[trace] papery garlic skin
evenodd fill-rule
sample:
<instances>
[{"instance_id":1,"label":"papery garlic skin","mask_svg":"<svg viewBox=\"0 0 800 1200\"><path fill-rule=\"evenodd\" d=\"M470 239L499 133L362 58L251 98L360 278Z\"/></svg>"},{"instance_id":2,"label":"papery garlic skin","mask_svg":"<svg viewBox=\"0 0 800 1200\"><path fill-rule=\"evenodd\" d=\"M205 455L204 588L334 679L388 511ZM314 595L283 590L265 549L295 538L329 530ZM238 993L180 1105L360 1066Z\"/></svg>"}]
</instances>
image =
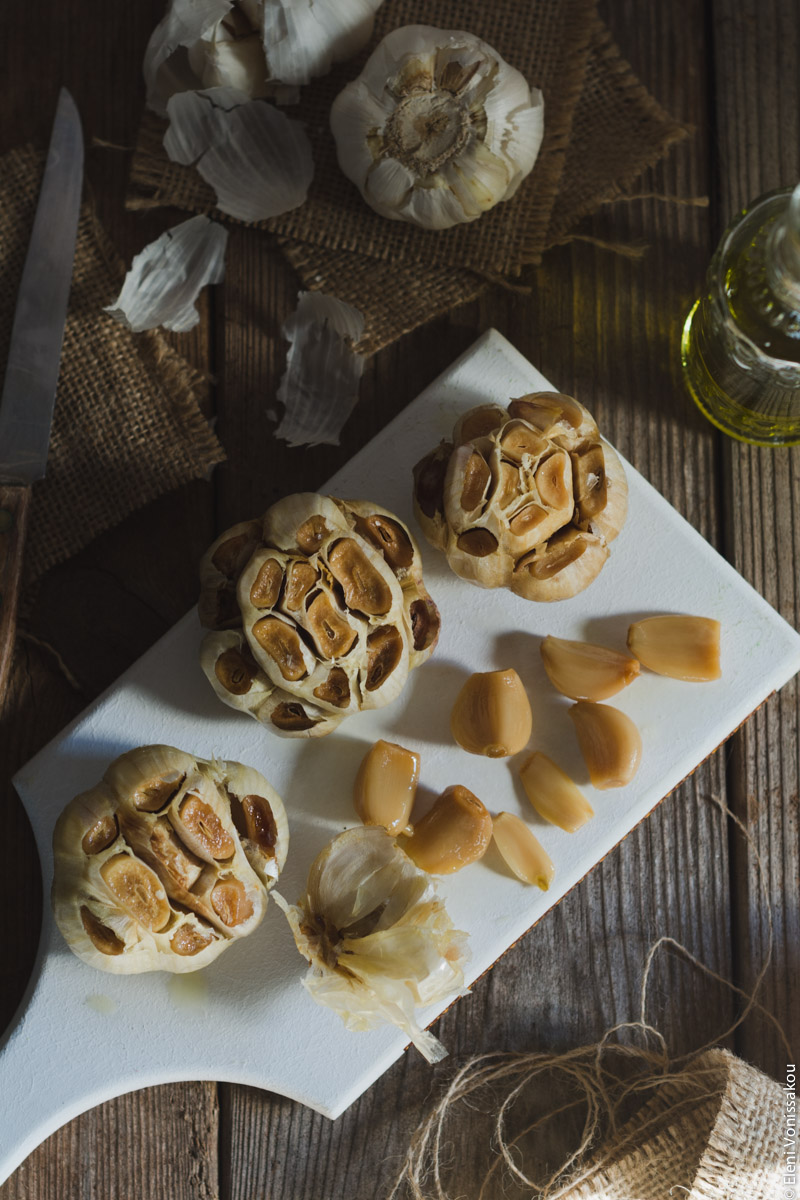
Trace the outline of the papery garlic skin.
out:
<instances>
[{"instance_id":1,"label":"papery garlic skin","mask_svg":"<svg viewBox=\"0 0 800 1200\"><path fill-rule=\"evenodd\" d=\"M534 166L544 133L544 103L541 91L530 88L523 76L488 45L470 33L416 25L396 29L383 40L367 62L360 77L345 88L332 105L331 122L341 169L357 186L366 202L380 215L431 229L442 229L473 220L499 202L510 199Z\"/></svg>"},{"instance_id":2,"label":"papery garlic skin","mask_svg":"<svg viewBox=\"0 0 800 1200\"><path fill-rule=\"evenodd\" d=\"M152 34L145 53L144 66L148 106L164 116L168 99L177 92L227 85L245 91L252 99L270 95L280 102L296 103L296 88L329 71L333 63L343 61L359 51L371 35L375 13L383 0L187 0L172 0L167 13Z\"/></svg>"},{"instance_id":3,"label":"papery garlic skin","mask_svg":"<svg viewBox=\"0 0 800 1200\"><path fill-rule=\"evenodd\" d=\"M56 922L72 952L91 965L111 973L129 974L155 970L183 973L206 967L234 941L251 933L264 917L268 894L285 864L290 834L281 799L260 772L240 764L200 759L167 745L137 747L111 762L100 784L73 799L59 816L53 836L54 870L52 905Z\"/></svg>"},{"instance_id":4,"label":"papery garlic skin","mask_svg":"<svg viewBox=\"0 0 800 1200\"><path fill-rule=\"evenodd\" d=\"M414 1010L458 994L464 987L463 968L467 958L467 934L455 930L431 879L416 868L385 830L375 826L348 830L331 840L311 866L306 891L296 906L273 894L288 918L298 949L311 964L303 984L316 1002L337 1011L349 1030L362 1031L389 1022L404 1031L430 1063L441 1060L447 1052L433 1035L419 1027Z\"/></svg>"}]
</instances>

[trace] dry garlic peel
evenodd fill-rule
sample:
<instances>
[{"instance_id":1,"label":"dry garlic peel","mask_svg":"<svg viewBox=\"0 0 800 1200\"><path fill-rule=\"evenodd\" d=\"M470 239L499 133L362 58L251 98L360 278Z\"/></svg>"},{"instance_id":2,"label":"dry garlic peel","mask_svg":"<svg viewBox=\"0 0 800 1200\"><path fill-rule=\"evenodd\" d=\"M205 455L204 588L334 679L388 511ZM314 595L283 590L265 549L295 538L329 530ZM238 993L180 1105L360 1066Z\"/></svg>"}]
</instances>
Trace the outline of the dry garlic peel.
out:
<instances>
[{"instance_id":1,"label":"dry garlic peel","mask_svg":"<svg viewBox=\"0 0 800 1200\"><path fill-rule=\"evenodd\" d=\"M574 640L562 639L549 635L542 640L540 650L545 670L553 686L564 695L576 700L580 699L602 701L616 694L639 676L639 661L629 655L601 646Z\"/></svg>"},{"instance_id":2,"label":"dry garlic peel","mask_svg":"<svg viewBox=\"0 0 800 1200\"><path fill-rule=\"evenodd\" d=\"M502 811L493 818L493 838L499 852L511 871L522 881L537 886L544 891L548 890L555 873L555 867L550 857L527 825L517 815Z\"/></svg>"},{"instance_id":3,"label":"dry garlic peel","mask_svg":"<svg viewBox=\"0 0 800 1200\"><path fill-rule=\"evenodd\" d=\"M329 732L349 714L386 705L400 693L410 670L430 657L438 635L439 615L423 583L419 550L404 524L396 516L369 502L347 502L309 493L286 497L268 510L257 530L251 522L234 527L214 542L201 563L200 619L221 632L206 639L201 654L202 667L220 698L285 736L317 736ZM219 636L226 629L237 637Z\"/></svg>"},{"instance_id":4,"label":"dry garlic peel","mask_svg":"<svg viewBox=\"0 0 800 1200\"><path fill-rule=\"evenodd\" d=\"M456 742L467 751L492 758L507 757L524 748L530 738L532 726L532 713L526 692L516 671L511 669L474 673L465 683L456 699L451 716L451 731Z\"/></svg>"},{"instance_id":5,"label":"dry garlic peel","mask_svg":"<svg viewBox=\"0 0 800 1200\"><path fill-rule=\"evenodd\" d=\"M452 441L442 442L414 467L414 507L421 528L432 545L444 551L452 570L463 578L487 588L503 586L528 599L540 601L566 599L583 589L596 577L609 556L609 543L619 533L627 513L627 485L620 459L601 438L591 414L574 399L559 393L535 393L511 401L506 409L484 405L467 413L456 423Z\"/></svg>"},{"instance_id":6,"label":"dry garlic peel","mask_svg":"<svg viewBox=\"0 0 800 1200\"><path fill-rule=\"evenodd\" d=\"M419 1027L414 1010L456 994L464 987L467 935L455 930L432 881L417 868L382 828L366 827L346 831L330 841L311 866L305 893L297 905L290 905L275 893L275 900L285 910L298 948L311 965L303 983L316 1002L333 1008L352 1031L366 1030L384 1023L396 1024L430 1062L438 1061L447 1053L435 1037Z\"/></svg>"},{"instance_id":7,"label":"dry garlic peel","mask_svg":"<svg viewBox=\"0 0 800 1200\"><path fill-rule=\"evenodd\" d=\"M573 833L594 816L593 810L573 780L546 755L540 751L535 751L520 767L520 777L528 799L539 816L568 832Z\"/></svg>"},{"instance_id":8,"label":"dry garlic peel","mask_svg":"<svg viewBox=\"0 0 800 1200\"><path fill-rule=\"evenodd\" d=\"M720 622L714 619L694 616L665 614L644 619L631 625L628 636L628 645L631 651L644 666L661 675L693 682L712 681L721 677L720 654Z\"/></svg>"},{"instance_id":9,"label":"dry garlic peel","mask_svg":"<svg viewBox=\"0 0 800 1200\"><path fill-rule=\"evenodd\" d=\"M482 802L468 789L462 785L452 785L443 791L430 809L415 825L412 833L401 842L403 849L420 869L432 874L453 874L482 857L488 847L492 834L492 818Z\"/></svg>"},{"instance_id":10,"label":"dry garlic peel","mask_svg":"<svg viewBox=\"0 0 800 1200\"><path fill-rule=\"evenodd\" d=\"M332 105L331 124L341 169L358 187L367 203L384 217L407 221L428 229L442 229L475 219L500 201L509 200L532 169L542 142L544 101L541 92L530 88L522 75L502 59L496 51L472 34L417 25L396 29L383 40L366 63L360 77L345 88Z\"/></svg>"},{"instance_id":11,"label":"dry garlic peel","mask_svg":"<svg viewBox=\"0 0 800 1200\"><path fill-rule=\"evenodd\" d=\"M359 817L367 825L379 825L394 837L407 830L419 778L419 755L399 745L381 739L372 746L361 762L354 785L354 806Z\"/></svg>"},{"instance_id":12,"label":"dry garlic peel","mask_svg":"<svg viewBox=\"0 0 800 1200\"><path fill-rule=\"evenodd\" d=\"M280 103L296 103L296 85L303 85L359 51L371 35L375 13L382 0L234 0L171 0L167 14L152 33L145 53L144 66L148 106L163 115L170 96L181 91L220 86L236 87L254 98L270 95Z\"/></svg>"},{"instance_id":13,"label":"dry garlic peel","mask_svg":"<svg viewBox=\"0 0 800 1200\"><path fill-rule=\"evenodd\" d=\"M637 727L627 715L612 706L588 701L579 701L568 710L575 726L581 752L589 772L590 781L595 788L607 789L625 786L631 782L641 765L642 741Z\"/></svg>"},{"instance_id":14,"label":"dry garlic peel","mask_svg":"<svg viewBox=\"0 0 800 1200\"><path fill-rule=\"evenodd\" d=\"M285 863L289 837L286 816L279 796L260 773L241 764L201 760L169 746L142 746L115 759L99 785L75 798L60 815L54 834L54 874L52 902L56 922L73 952L93 966L116 973L152 971L189 972L210 964L231 942L252 932L263 918L269 892Z\"/></svg>"}]
</instances>

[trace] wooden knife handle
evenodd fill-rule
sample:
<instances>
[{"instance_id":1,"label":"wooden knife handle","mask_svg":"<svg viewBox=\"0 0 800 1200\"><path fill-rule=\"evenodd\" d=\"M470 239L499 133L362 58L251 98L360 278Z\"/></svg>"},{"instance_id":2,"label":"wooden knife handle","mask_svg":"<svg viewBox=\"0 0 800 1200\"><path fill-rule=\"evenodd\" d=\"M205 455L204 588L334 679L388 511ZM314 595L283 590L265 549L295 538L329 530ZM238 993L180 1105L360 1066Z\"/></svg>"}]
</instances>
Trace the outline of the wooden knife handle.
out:
<instances>
[{"instance_id":1,"label":"wooden knife handle","mask_svg":"<svg viewBox=\"0 0 800 1200\"><path fill-rule=\"evenodd\" d=\"M29 511L31 490L28 486L0 486L0 710L5 698L13 654L16 631L18 602L21 582L23 551Z\"/></svg>"}]
</instances>

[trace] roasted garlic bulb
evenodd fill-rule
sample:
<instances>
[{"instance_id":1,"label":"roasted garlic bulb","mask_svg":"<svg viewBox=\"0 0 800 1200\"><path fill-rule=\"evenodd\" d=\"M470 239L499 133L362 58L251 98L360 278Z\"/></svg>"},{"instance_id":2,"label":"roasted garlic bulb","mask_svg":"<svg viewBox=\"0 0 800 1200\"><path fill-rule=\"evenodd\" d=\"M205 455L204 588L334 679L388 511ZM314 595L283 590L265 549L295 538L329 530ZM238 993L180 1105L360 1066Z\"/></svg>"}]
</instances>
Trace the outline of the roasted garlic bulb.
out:
<instances>
[{"instance_id":1,"label":"roasted garlic bulb","mask_svg":"<svg viewBox=\"0 0 800 1200\"><path fill-rule=\"evenodd\" d=\"M332 105L331 126L342 171L357 185L367 203L383 217L410 222L427 229L443 229L475 219L501 201L510 199L533 167L544 135L543 94L534 88L490 46L471 33L414 25L396 29L384 38L368 60L359 78L348 84Z\"/></svg>"},{"instance_id":2,"label":"roasted garlic bulb","mask_svg":"<svg viewBox=\"0 0 800 1200\"><path fill-rule=\"evenodd\" d=\"M458 420L451 441L444 441L414 467L414 505L419 524L431 545L443 550L453 571L461 577L486 588L505 586L524 598L542 602L573 597L595 578L608 558L609 544L622 528L627 512L627 486L622 465L614 450L602 439L590 413L574 399L561 393L539 392L511 401L506 409L493 405L477 407Z\"/></svg>"},{"instance_id":3,"label":"roasted garlic bulb","mask_svg":"<svg viewBox=\"0 0 800 1200\"><path fill-rule=\"evenodd\" d=\"M396 516L367 501L345 501L310 493L287 496L269 509L261 522L245 522L224 533L207 552L201 564L202 591L199 606L201 621L216 631L205 637L200 664L220 698L284 736L320 736L333 730L347 714L383 706L399 695L410 670L431 655L439 632L439 613L424 587L419 550L406 527Z\"/></svg>"},{"instance_id":4,"label":"roasted garlic bulb","mask_svg":"<svg viewBox=\"0 0 800 1200\"><path fill-rule=\"evenodd\" d=\"M188 973L210 964L231 942L252 932L264 916L268 894L284 865L290 837L282 800L260 773L239 763L203 760L166 745L138 747L114 760L97 786L75 797L61 813L54 832L54 874L52 902L56 922L74 954L99 969L121 974L158 970Z\"/></svg>"},{"instance_id":5,"label":"roasted garlic bulb","mask_svg":"<svg viewBox=\"0 0 800 1200\"><path fill-rule=\"evenodd\" d=\"M467 934L455 930L431 879L417 868L384 829L374 826L349 829L335 837L320 853L310 868L306 891L297 905L290 905L275 892L275 900L287 915L298 948L312 967L302 982L316 1002L337 1011L349 1029L360 1031L388 1022L402 1029L431 1063L447 1054L439 1041L417 1023L414 1011L463 989Z\"/></svg>"}]
</instances>

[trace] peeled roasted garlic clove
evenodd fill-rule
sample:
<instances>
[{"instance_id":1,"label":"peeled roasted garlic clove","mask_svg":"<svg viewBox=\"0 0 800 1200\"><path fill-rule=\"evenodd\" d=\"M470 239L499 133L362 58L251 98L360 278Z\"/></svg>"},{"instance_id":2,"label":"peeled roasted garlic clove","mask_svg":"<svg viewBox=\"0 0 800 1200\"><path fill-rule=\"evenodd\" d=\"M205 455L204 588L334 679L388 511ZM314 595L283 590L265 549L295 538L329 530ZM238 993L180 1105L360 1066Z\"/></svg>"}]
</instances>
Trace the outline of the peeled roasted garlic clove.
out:
<instances>
[{"instance_id":1,"label":"peeled roasted garlic clove","mask_svg":"<svg viewBox=\"0 0 800 1200\"><path fill-rule=\"evenodd\" d=\"M407 829L415 797L419 774L419 755L399 745L381 739L372 746L361 762L354 785L354 805L359 818L367 825L377 825L386 829L389 834L396 836Z\"/></svg>"},{"instance_id":2,"label":"peeled roasted garlic clove","mask_svg":"<svg viewBox=\"0 0 800 1200\"><path fill-rule=\"evenodd\" d=\"M609 705L581 700L571 707L569 713L574 723L582 755L588 769L591 783L597 789L607 789L625 786L630 783L640 767L642 748L641 736L634 722L624 713Z\"/></svg>"},{"instance_id":3,"label":"peeled roasted garlic clove","mask_svg":"<svg viewBox=\"0 0 800 1200\"><path fill-rule=\"evenodd\" d=\"M532 726L532 715L529 700L516 670L507 669L473 674L465 683L456 699L451 716L451 731L456 742L467 751L492 758L505 757L516 753L526 745L530 737Z\"/></svg>"},{"instance_id":4,"label":"peeled roasted garlic clove","mask_svg":"<svg viewBox=\"0 0 800 1200\"><path fill-rule=\"evenodd\" d=\"M220 631L205 638L201 651L201 665L218 696L281 735L315 737L329 733L349 714L386 705L400 693L411 669L428 660L439 633L439 613L424 584L420 551L406 526L395 515L368 501L344 501L311 493L286 496L270 508L260 522L245 522L219 537L201 561L200 619Z\"/></svg>"},{"instance_id":5,"label":"peeled roasted garlic clove","mask_svg":"<svg viewBox=\"0 0 800 1200\"><path fill-rule=\"evenodd\" d=\"M563 694L573 699L600 701L607 699L616 694L635 679L639 674L639 663L635 658L606 647L574 640L563 639L548 635L540 643L540 650L546 673L554 687Z\"/></svg>"},{"instance_id":6,"label":"peeled roasted garlic clove","mask_svg":"<svg viewBox=\"0 0 800 1200\"><path fill-rule=\"evenodd\" d=\"M182 972L197 970L214 960L232 941L255 930L264 915L268 893L285 863L289 836L282 800L259 772L240 764L201 760L170 746L139 746L113 761L100 784L75 798L60 815L54 834L54 874L52 902L56 922L73 952L91 965L120 974L155 970Z\"/></svg>"},{"instance_id":7,"label":"peeled roasted garlic clove","mask_svg":"<svg viewBox=\"0 0 800 1200\"><path fill-rule=\"evenodd\" d=\"M506 587L527 600L551 601L569 598L590 585L609 557L609 544L621 530L627 511L627 483L620 459L601 438L591 414L574 398L549 391L512 399L506 409L484 404L462 415L456 423L452 442L444 441L416 464L414 471L414 513L429 543L444 552L455 574L482 587Z\"/></svg>"},{"instance_id":8,"label":"peeled roasted garlic clove","mask_svg":"<svg viewBox=\"0 0 800 1200\"><path fill-rule=\"evenodd\" d=\"M552 860L525 822L515 815L507 812L502 812L493 817L492 830L494 841L503 859L516 876L524 882L534 884L544 891L548 890L556 872Z\"/></svg>"},{"instance_id":9,"label":"peeled roasted garlic clove","mask_svg":"<svg viewBox=\"0 0 800 1200\"><path fill-rule=\"evenodd\" d=\"M665 614L644 619L631 625L628 634L628 645L631 651L644 666L658 674L687 681L711 681L721 677L720 654L721 625L718 620L697 616Z\"/></svg>"},{"instance_id":10,"label":"peeled roasted garlic clove","mask_svg":"<svg viewBox=\"0 0 800 1200\"><path fill-rule=\"evenodd\" d=\"M462 785L452 785L442 792L431 808L415 826L412 833L400 844L418 868L432 874L452 874L482 857L492 837L492 818L482 802L468 789Z\"/></svg>"},{"instance_id":11,"label":"peeled roasted garlic clove","mask_svg":"<svg viewBox=\"0 0 800 1200\"><path fill-rule=\"evenodd\" d=\"M377 47L357 80L347 85L334 102L330 116L341 170L357 185L367 203L383 217L410 222L427 229L444 229L476 218L500 201L510 199L533 167L544 135L544 97L490 47L472 34L416 25L393 30Z\"/></svg>"},{"instance_id":12,"label":"peeled roasted garlic clove","mask_svg":"<svg viewBox=\"0 0 800 1200\"><path fill-rule=\"evenodd\" d=\"M324 848L310 868L306 890L297 905L289 905L278 893L272 893L289 921L299 951L311 964L303 984L316 1002L336 1010L349 1029L359 1031L387 1022L401 1028L430 1062L439 1061L447 1052L434 1035L420 1029L414 1010L458 993L464 985L463 968L467 955L467 934L455 930L431 879L417 868L383 828L362 826L341 833Z\"/></svg>"},{"instance_id":13,"label":"peeled roasted garlic clove","mask_svg":"<svg viewBox=\"0 0 800 1200\"><path fill-rule=\"evenodd\" d=\"M536 812L544 819L572 834L594 816L594 812L573 780L546 755L536 750L520 768L520 777L527 796Z\"/></svg>"}]
</instances>

